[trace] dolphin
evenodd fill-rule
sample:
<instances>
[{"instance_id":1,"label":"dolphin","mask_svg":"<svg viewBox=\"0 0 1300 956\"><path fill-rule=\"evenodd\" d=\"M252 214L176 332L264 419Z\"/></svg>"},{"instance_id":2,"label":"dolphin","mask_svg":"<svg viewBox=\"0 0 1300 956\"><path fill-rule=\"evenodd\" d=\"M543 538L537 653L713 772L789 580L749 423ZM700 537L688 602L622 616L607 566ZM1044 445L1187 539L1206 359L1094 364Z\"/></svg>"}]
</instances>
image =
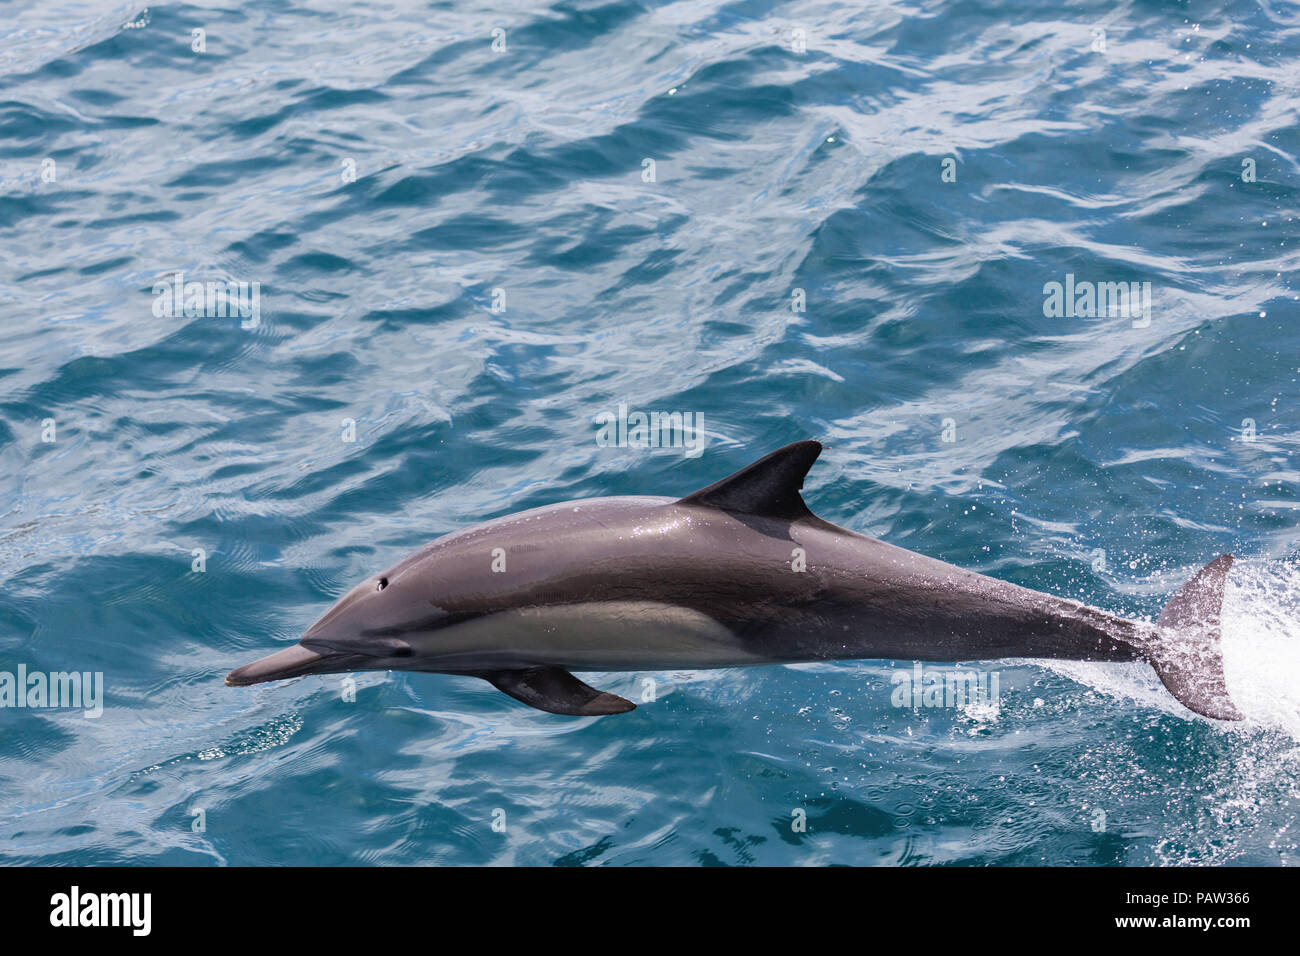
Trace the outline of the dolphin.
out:
<instances>
[{"instance_id":1,"label":"dolphin","mask_svg":"<svg viewBox=\"0 0 1300 956\"><path fill-rule=\"evenodd\" d=\"M1242 718L1226 691L1219 641L1224 580L1234 558L1226 553L1209 563L1175 594L1155 623L1124 619L1091 607L966 570L836 526L812 514L800 494L805 476L823 448L817 441L800 441L775 451L729 477L681 498L611 497L566 502L509 515L437 539L349 591L305 633L298 644L229 672L226 684L242 686L304 675L369 670L408 670L480 677L521 702L550 713L593 717L631 711L633 702L585 684L572 672L711 668L853 659L955 661L1026 658L1149 662L1169 692L1188 709L1211 719Z\"/></svg>"}]
</instances>

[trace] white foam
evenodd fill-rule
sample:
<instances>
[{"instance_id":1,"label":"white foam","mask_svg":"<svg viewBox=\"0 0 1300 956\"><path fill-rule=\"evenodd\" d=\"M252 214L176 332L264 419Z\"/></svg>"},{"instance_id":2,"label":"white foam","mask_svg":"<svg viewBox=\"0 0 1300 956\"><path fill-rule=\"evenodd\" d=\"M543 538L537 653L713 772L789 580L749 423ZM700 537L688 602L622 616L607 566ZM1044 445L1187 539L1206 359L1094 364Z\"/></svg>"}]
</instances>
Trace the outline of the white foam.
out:
<instances>
[{"instance_id":1,"label":"white foam","mask_svg":"<svg viewBox=\"0 0 1300 956\"><path fill-rule=\"evenodd\" d=\"M1281 730L1300 741L1300 565L1292 560L1256 563L1238 563L1228 575L1222 619L1222 637L1225 673L1229 694L1250 723Z\"/></svg>"}]
</instances>

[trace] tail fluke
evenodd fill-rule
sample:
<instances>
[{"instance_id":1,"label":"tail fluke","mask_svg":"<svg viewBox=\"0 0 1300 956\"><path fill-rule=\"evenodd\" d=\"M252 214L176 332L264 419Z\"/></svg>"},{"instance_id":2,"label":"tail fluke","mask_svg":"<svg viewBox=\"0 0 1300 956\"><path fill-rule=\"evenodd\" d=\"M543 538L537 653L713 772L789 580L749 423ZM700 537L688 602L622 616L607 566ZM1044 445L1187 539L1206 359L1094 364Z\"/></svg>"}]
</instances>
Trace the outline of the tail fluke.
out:
<instances>
[{"instance_id":1,"label":"tail fluke","mask_svg":"<svg viewBox=\"0 0 1300 956\"><path fill-rule=\"evenodd\" d=\"M1203 716L1223 720L1238 720L1244 718L1227 694L1220 643L1220 621L1225 577L1233 562L1233 555L1225 554L1206 565L1172 598L1157 621L1158 633L1153 646L1148 649L1148 658L1167 689L1187 708Z\"/></svg>"}]
</instances>

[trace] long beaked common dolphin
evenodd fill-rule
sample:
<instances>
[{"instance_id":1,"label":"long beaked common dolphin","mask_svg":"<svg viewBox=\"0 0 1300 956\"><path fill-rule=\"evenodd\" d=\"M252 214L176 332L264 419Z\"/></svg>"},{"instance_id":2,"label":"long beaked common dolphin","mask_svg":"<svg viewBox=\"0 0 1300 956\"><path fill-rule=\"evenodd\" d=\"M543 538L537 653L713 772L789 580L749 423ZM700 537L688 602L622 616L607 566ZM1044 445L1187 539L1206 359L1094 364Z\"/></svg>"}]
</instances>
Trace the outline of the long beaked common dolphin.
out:
<instances>
[{"instance_id":1,"label":"long beaked common dolphin","mask_svg":"<svg viewBox=\"0 0 1300 956\"><path fill-rule=\"evenodd\" d=\"M1205 566L1175 595L1154 624L1120 618L1092 607L968 571L836 526L813 515L800 496L804 478L823 448L813 440L781 448L738 472L683 498L615 497L566 502L510 515L441 537L352 589L307 631L298 644L230 672L225 683L235 687L305 675L370 670L405 670L478 676L527 705L552 713L589 716L627 712L634 703L581 682L572 672L711 668L852 659L894 659L949 662L1014 658L1149 662L1172 695L1197 714L1227 720L1242 718L1226 691L1218 636L1224 580L1234 558L1226 553Z\"/></svg>"}]
</instances>

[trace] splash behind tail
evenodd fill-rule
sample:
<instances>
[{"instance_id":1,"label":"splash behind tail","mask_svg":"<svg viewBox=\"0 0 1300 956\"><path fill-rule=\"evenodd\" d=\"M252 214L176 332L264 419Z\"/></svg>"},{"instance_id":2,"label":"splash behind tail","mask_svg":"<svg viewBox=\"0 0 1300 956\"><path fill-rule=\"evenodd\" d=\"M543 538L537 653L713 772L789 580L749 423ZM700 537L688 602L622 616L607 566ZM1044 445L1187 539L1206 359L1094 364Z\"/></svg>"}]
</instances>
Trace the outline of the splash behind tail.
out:
<instances>
[{"instance_id":1,"label":"splash behind tail","mask_svg":"<svg viewBox=\"0 0 1300 956\"><path fill-rule=\"evenodd\" d=\"M1168 690L1187 708L1206 717L1224 720L1238 720L1244 718L1227 694L1220 643L1220 621L1225 577L1233 562L1233 555L1225 554L1206 565L1172 598L1158 619L1156 640L1146 653L1157 674Z\"/></svg>"}]
</instances>

